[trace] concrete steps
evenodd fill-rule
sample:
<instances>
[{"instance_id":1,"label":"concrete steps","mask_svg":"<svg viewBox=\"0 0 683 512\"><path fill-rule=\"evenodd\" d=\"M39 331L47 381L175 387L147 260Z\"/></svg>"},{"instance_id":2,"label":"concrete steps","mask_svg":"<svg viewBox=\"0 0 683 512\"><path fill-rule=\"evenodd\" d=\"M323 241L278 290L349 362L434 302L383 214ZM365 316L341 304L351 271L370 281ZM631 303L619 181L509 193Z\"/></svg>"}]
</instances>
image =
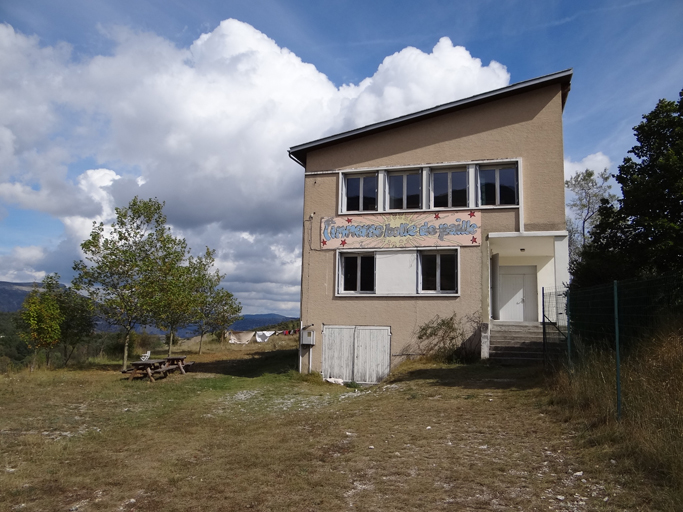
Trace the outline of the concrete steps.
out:
<instances>
[{"instance_id":1,"label":"concrete steps","mask_svg":"<svg viewBox=\"0 0 683 512\"><path fill-rule=\"evenodd\" d=\"M493 321L490 327L489 359L496 361L520 364L544 362L543 336L543 327L541 323L535 322L507 322ZM548 338L546 346L547 356L553 360L562 357L566 349L563 337L557 332L553 326L546 326Z\"/></svg>"}]
</instances>

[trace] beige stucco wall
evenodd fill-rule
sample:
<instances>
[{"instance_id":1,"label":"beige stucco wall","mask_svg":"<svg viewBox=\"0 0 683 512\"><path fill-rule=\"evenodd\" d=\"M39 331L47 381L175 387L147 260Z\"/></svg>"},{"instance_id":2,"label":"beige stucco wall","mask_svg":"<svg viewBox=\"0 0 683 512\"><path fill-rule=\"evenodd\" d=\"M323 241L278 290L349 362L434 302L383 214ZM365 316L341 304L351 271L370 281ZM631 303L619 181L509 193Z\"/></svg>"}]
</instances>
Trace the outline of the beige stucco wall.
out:
<instances>
[{"instance_id":1,"label":"beige stucco wall","mask_svg":"<svg viewBox=\"0 0 683 512\"><path fill-rule=\"evenodd\" d=\"M335 296L336 250L320 250L320 218L338 215L339 174L309 174L314 172L360 168L387 167L520 158L522 171L524 230L564 230L564 185L560 86L554 85L544 88L336 145L308 153L303 218L303 237L301 319L304 325L314 324L316 344L312 349L302 346L301 369L308 372L309 350L312 370L320 372L322 365L322 325L368 325L391 326L392 367L402 358L398 355L415 352L415 334L418 327L436 315L449 316L454 312L475 332L479 324L489 322L489 257L486 233L520 231L520 212L518 208L482 209L482 246L460 249L460 297L419 296L415 297Z\"/></svg>"},{"instance_id":2,"label":"beige stucco wall","mask_svg":"<svg viewBox=\"0 0 683 512\"><path fill-rule=\"evenodd\" d=\"M304 326L313 324L317 342L312 353L312 370L320 372L322 363L322 325L375 325L392 327L391 349L392 353L392 366L402 358L398 354L415 353L415 334L418 327L436 315L443 317L456 313L466 324L469 331L475 333L480 323L488 318L488 294L482 292L488 285L488 258L486 245L460 248L460 297L421 296L417 297L335 296L336 276L336 251L321 249L320 234L321 218L334 216L338 213L336 201L340 177L336 174L312 175L308 174L305 181L301 309L301 318ZM482 210L482 238L487 232L517 231L519 226L518 209ZM302 371L308 371L308 348L302 348Z\"/></svg>"},{"instance_id":3,"label":"beige stucco wall","mask_svg":"<svg viewBox=\"0 0 683 512\"><path fill-rule=\"evenodd\" d=\"M335 145L308 153L306 171L311 172L324 170L392 166L425 165L447 162L462 162L522 158L524 193L524 229L530 231L565 230L562 116L561 85L551 85L546 87L412 124Z\"/></svg>"}]
</instances>

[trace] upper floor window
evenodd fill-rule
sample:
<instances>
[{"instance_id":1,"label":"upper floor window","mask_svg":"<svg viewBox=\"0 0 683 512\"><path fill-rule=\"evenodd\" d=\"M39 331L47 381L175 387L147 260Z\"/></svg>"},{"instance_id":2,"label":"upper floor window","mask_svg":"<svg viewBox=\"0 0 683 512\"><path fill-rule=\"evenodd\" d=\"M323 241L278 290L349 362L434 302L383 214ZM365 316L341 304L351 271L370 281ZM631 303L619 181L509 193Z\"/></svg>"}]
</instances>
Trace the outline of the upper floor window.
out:
<instances>
[{"instance_id":1,"label":"upper floor window","mask_svg":"<svg viewBox=\"0 0 683 512\"><path fill-rule=\"evenodd\" d=\"M388 209L397 209L401 210L408 209L418 209L422 208L422 173L418 170L417 172L391 173L387 173L388 197Z\"/></svg>"},{"instance_id":2,"label":"upper floor window","mask_svg":"<svg viewBox=\"0 0 683 512\"><path fill-rule=\"evenodd\" d=\"M468 171L464 167L463 169L442 171L438 170L432 171L432 184L433 200L432 207L437 208L462 207L468 207Z\"/></svg>"},{"instance_id":3,"label":"upper floor window","mask_svg":"<svg viewBox=\"0 0 683 512\"><path fill-rule=\"evenodd\" d=\"M379 169L375 172L363 170L341 172L340 213L362 213L408 211L438 209L471 209L481 207L501 207L518 206L520 202L520 176L517 161L501 162L497 163L488 161L480 165L473 163L454 165L442 164L431 167L427 166L408 169Z\"/></svg>"},{"instance_id":4,"label":"upper floor window","mask_svg":"<svg viewBox=\"0 0 683 512\"><path fill-rule=\"evenodd\" d=\"M378 209L377 192L377 174L369 175L349 175L345 176L345 211L375 211Z\"/></svg>"},{"instance_id":5,"label":"upper floor window","mask_svg":"<svg viewBox=\"0 0 683 512\"><path fill-rule=\"evenodd\" d=\"M481 206L515 205L519 205L519 197L518 174L516 166L502 166L498 167L487 167L479 169L479 197Z\"/></svg>"}]
</instances>

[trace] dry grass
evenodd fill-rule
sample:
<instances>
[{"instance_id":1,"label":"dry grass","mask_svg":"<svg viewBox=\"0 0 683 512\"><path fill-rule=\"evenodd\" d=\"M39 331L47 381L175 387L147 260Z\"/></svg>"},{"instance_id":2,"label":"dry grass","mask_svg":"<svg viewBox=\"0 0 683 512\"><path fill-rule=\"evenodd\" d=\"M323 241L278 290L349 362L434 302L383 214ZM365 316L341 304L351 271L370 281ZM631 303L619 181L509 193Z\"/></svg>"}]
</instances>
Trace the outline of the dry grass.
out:
<instances>
[{"instance_id":1,"label":"dry grass","mask_svg":"<svg viewBox=\"0 0 683 512\"><path fill-rule=\"evenodd\" d=\"M414 362L405 363L383 384L356 392L292 372L296 359L295 341L275 339L267 344L231 347L190 358L198 361L187 376L174 375L154 383L123 380L117 371L104 369L18 373L0 378L0 510L156 511L319 510L650 510L654 507L639 484L620 477L608 459L586 458L568 425L548 414L540 369L442 365Z\"/></svg>"},{"instance_id":2,"label":"dry grass","mask_svg":"<svg viewBox=\"0 0 683 512\"><path fill-rule=\"evenodd\" d=\"M621 459L625 468L637 478L647 479L654 495L653 499L658 508L669 510L683 510L683 329L670 329L645 340L622 361L622 422L616 421L616 391L615 360L613 352L598 351L588 352L583 355L581 364L572 372L564 370L558 373L553 382L552 402L559 406L564 419L573 422L581 433L582 444L599 454L610 452Z\"/></svg>"}]
</instances>

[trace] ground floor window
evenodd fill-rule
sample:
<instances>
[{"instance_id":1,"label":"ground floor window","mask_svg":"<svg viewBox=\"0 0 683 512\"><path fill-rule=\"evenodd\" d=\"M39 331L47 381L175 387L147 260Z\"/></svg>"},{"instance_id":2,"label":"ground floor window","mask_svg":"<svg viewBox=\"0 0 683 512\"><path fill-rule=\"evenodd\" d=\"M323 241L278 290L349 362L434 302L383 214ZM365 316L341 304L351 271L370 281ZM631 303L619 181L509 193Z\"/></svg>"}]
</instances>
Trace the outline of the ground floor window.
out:
<instances>
[{"instance_id":1,"label":"ground floor window","mask_svg":"<svg viewBox=\"0 0 683 512\"><path fill-rule=\"evenodd\" d=\"M460 247L423 248L367 251L338 251L337 256L337 277L336 294L346 296L371 294L375 296L417 296L430 294L459 295Z\"/></svg>"},{"instance_id":2,"label":"ground floor window","mask_svg":"<svg viewBox=\"0 0 683 512\"><path fill-rule=\"evenodd\" d=\"M420 251L420 292L433 292L458 293L458 264L457 251Z\"/></svg>"},{"instance_id":3,"label":"ground floor window","mask_svg":"<svg viewBox=\"0 0 683 512\"><path fill-rule=\"evenodd\" d=\"M341 255L341 278L342 276L341 290L345 292L375 292L375 258L374 253L358 255L360 254Z\"/></svg>"}]
</instances>

